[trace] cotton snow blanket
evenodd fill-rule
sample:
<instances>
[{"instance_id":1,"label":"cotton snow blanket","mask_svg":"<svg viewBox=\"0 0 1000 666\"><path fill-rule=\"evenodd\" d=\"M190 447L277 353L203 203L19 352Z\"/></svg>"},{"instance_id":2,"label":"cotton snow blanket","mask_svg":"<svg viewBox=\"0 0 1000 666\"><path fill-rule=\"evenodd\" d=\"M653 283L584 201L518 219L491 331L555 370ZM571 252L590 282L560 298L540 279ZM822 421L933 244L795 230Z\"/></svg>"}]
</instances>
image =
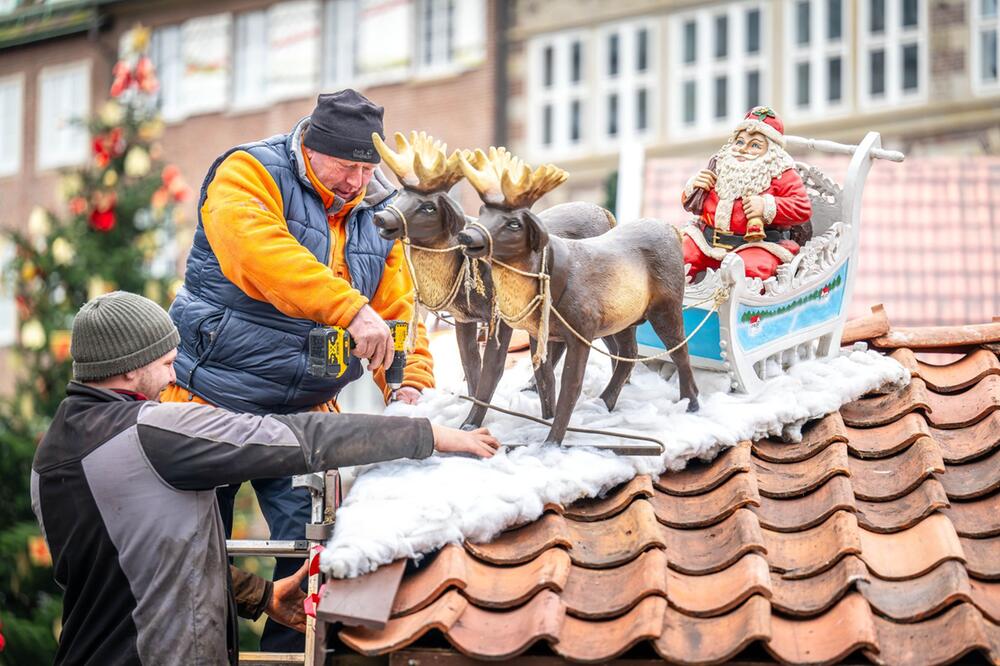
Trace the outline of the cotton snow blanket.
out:
<instances>
[{"instance_id":1,"label":"cotton snow blanket","mask_svg":"<svg viewBox=\"0 0 1000 666\"><path fill-rule=\"evenodd\" d=\"M598 354L591 355L583 391L570 424L574 426L625 431L657 437L667 446L662 456L625 457L587 445L609 439L569 432L562 447L541 445L548 427L491 411L484 424L506 446L489 461L436 454L427 459L396 461L369 466L360 471L338 512L333 535L321 558L322 568L333 577L355 577L403 557L417 558L450 543L489 541L507 528L538 519L546 503L568 504L580 498L596 497L639 474L655 474L682 469L691 458L709 459L741 441L777 436L789 441L800 441L802 425L870 392L889 392L909 383L909 372L895 360L872 351L856 349L830 359L805 361L794 365L788 373L768 380L759 395L729 393L727 377L721 373L696 370L701 410L690 415L680 402L676 377L667 378L639 363L612 413L598 397L610 376L610 363ZM465 390L464 384L425 392L420 405L392 404L386 414L426 417L437 423L459 426L471 405L456 396ZM506 372L492 402L498 406L537 416L540 412L537 393L523 390L532 375L527 359Z\"/></svg>"}]
</instances>

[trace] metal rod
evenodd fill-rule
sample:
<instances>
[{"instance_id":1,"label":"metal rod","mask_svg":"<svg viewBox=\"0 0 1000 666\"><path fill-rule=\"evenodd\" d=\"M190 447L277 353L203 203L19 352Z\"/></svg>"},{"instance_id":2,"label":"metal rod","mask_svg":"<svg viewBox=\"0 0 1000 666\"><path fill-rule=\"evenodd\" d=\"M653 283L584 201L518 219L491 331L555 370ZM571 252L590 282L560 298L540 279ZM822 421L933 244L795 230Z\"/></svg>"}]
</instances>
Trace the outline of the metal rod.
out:
<instances>
[{"instance_id":1,"label":"metal rod","mask_svg":"<svg viewBox=\"0 0 1000 666\"><path fill-rule=\"evenodd\" d=\"M785 135L787 145L825 152L852 155L856 152L858 146L839 143L827 140L806 138L792 135ZM905 157L903 152L877 148L872 150L871 155L876 158L897 162L903 162Z\"/></svg>"},{"instance_id":2,"label":"metal rod","mask_svg":"<svg viewBox=\"0 0 1000 666\"><path fill-rule=\"evenodd\" d=\"M295 557L302 558L306 557L309 551L309 542L305 540L226 540L228 555L236 557L258 556L271 557Z\"/></svg>"}]
</instances>

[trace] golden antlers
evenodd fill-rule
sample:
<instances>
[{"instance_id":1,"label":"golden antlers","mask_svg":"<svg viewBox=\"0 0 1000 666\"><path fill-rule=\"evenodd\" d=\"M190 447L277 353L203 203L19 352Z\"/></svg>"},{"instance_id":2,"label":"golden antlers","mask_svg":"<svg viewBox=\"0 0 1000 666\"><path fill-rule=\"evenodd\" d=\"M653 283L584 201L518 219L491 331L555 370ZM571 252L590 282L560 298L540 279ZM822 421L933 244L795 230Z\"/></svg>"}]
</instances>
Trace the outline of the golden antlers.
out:
<instances>
[{"instance_id":1,"label":"golden antlers","mask_svg":"<svg viewBox=\"0 0 1000 666\"><path fill-rule=\"evenodd\" d=\"M401 132L395 132L396 151L392 150L377 133L373 133L372 138L376 148L388 166L406 187L423 192L429 192L449 189L464 176L459 161L459 150L447 156L447 144L437 140L424 132L410 131L408 140Z\"/></svg>"},{"instance_id":2,"label":"golden antlers","mask_svg":"<svg viewBox=\"0 0 1000 666\"><path fill-rule=\"evenodd\" d=\"M473 153L463 152L458 156L462 171L485 203L513 208L529 208L540 198L565 181L569 177L567 172L551 164L542 165L532 171L531 167L502 147L490 147L488 154L478 149Z\"/></svg>"}]
</instances>

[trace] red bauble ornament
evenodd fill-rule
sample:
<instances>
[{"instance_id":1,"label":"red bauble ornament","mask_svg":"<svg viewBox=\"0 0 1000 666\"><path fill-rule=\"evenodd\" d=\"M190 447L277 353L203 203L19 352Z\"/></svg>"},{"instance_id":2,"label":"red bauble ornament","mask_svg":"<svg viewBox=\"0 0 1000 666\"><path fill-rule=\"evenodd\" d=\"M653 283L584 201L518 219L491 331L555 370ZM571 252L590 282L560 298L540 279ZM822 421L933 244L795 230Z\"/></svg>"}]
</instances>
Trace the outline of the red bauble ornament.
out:
<instances>
[{"instance_id":1,"label":"red bauble ornament","mask_svg":"<svg viewBox=\"0 0 1000 666\"><path fill-rule=\"evenodd\" d=\"M113 229L116 223L115 209L111 208L103 211L97 210L92 211L89 217L89 225L95 230L101 232L107 232Z\"/></svg>"},{"instance_id":2,"label":"red bauble ornament","mask_svg":"<svg viewBox=\"0 0 1000 666\"><path fill-rule=\"evenodd\" d=\"M120 61L113 67L113 73L114 79L110 90L110 94L114 99L121 95L132 83L132 74L131 69L126 61Z\"/></svg>"}]
</instances>

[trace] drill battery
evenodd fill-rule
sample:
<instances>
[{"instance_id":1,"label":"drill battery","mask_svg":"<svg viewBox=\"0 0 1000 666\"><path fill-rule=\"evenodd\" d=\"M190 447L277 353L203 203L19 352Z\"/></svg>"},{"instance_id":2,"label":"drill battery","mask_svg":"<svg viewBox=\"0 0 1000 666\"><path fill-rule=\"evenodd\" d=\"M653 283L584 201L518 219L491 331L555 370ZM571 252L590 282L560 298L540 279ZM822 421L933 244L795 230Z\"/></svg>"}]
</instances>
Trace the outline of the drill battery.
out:
<instances>
[{"instance_id":1,"label":"drill battery","mask_svg":"<svg viewBox=\"0 0 1000 666\"><path fill-rule=\"evenodd\" d=\"M340 378L345 374L350 364L352 351L355 347L355 343L347 330L337 327L316 327L310 331L308 343L309 347L308 374L317 377ZM394 390L402 386L403 374L406 363L406 343L409 330L408 322L397 320L386 321L390 329L394 351L392 363L386 370L386 383Z\"/></svg>"}]
</instances>

